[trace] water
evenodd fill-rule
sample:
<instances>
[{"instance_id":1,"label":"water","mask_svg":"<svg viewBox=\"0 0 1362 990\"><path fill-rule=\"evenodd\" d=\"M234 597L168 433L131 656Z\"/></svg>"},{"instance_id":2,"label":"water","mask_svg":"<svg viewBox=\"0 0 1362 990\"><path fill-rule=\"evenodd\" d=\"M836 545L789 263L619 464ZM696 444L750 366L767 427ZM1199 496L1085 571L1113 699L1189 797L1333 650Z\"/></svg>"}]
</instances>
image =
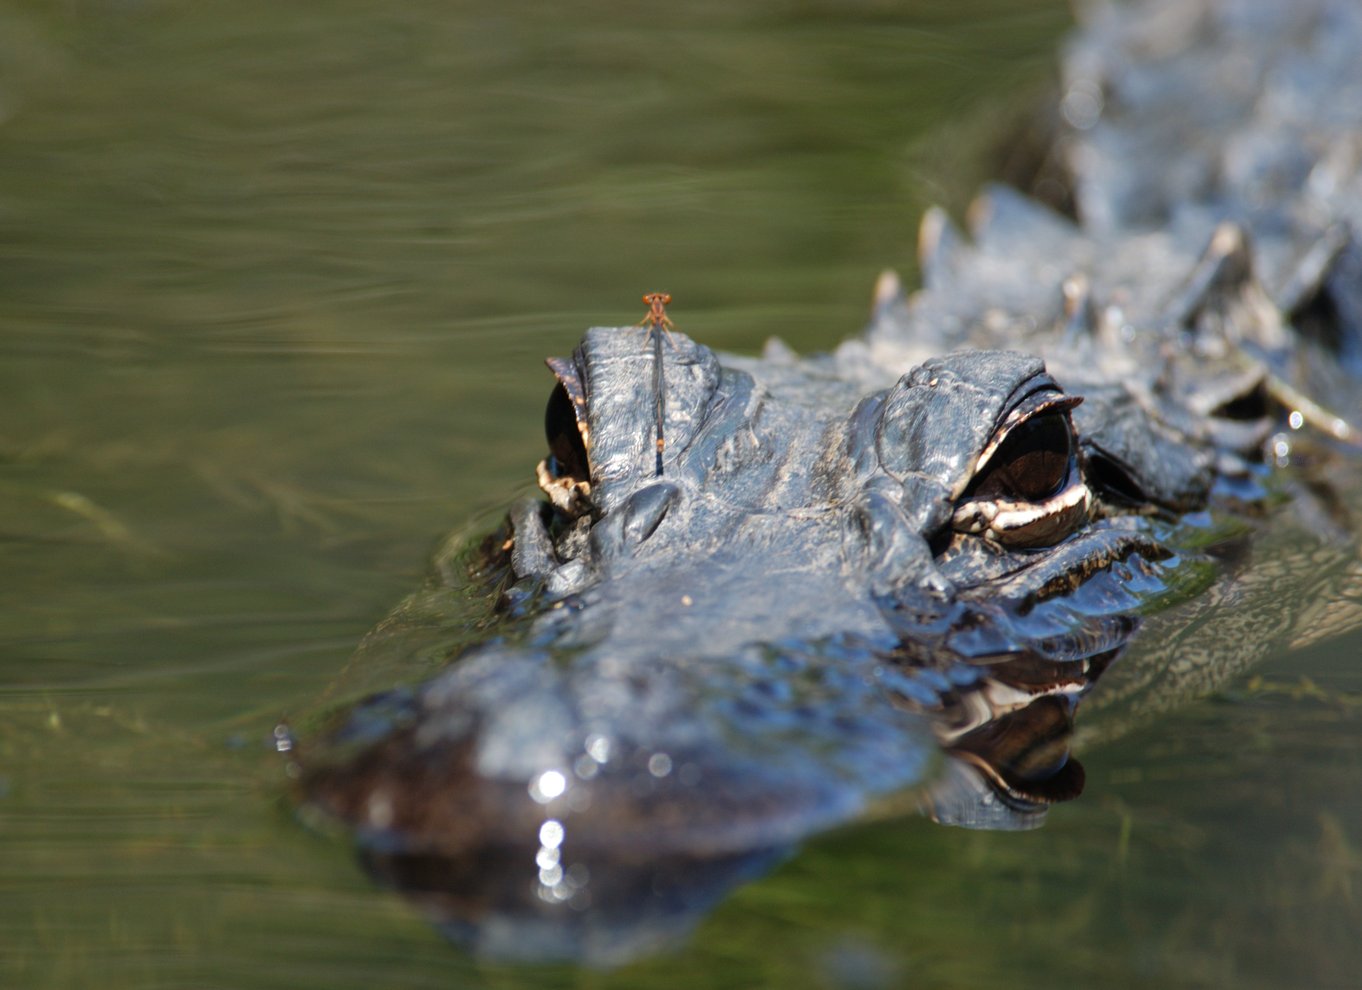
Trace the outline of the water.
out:
<instances>
[{"instance_id":1,"label":"water","mask_svg":"<svg viewBox=\"0 0 1362 990\"><path fill-rule=\"evenodd\" d=\"M473 4L192 5L0 2L0 553L0 984L6 987L741 986L973 986L1349 986L1362 965L1362 729L1357 637L1274 659L1221 693L1084 750L1089 792L1030 835L969 833L910 818L834 834L726 902L680 953L604 975L478 965L447 945L400 899L373 889L343 846L298 827L267 738L279 717L316 710L363 632L417 582L432 543L452 525L484 530L531 478L550 381L540 359L569 350L585 325L638 320L641 291L669 290L680 327L713 347L750 352L775 333L802 349L827 346L860 326L877 269L910 266L917 214L936 199L957 207L995 162L985 153L1043 83L1068 12L1059 0L881 3Z\"/></svg>"}]
</instances>

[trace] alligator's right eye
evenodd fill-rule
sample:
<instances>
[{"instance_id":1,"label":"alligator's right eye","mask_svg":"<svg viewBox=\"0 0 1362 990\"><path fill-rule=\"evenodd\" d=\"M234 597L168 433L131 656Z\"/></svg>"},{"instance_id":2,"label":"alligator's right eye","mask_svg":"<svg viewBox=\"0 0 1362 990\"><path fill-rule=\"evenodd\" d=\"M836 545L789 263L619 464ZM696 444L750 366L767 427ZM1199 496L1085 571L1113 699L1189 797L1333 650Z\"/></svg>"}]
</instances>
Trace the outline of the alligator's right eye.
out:
<instances>
[{"instance_id":1,"label":"alligator's right eye","mask_svg":"<svg viewBox=\"0 0 1362 990\"><path fill-rule=\"evenodd\" d=\"M993 454L983 471L973 482L969 494L975 497L1002 498L1040 502L1056 494L1068 479L1073 459L1073 436L1067 417L1062 413L1049 413L1033 417L1013 429Z\"/></svg>"},{"instance_id":2,"label":"alligator's right eye","mask_svg":"<svg viewBox=\"0 0 1362 990\"><path fill-rule=\"evenodd\" d=\"M545 429L550 456L546 464L547 471L552 479L569 479L575 482L586 481L589 477L588 456L572 403L564 386L560 382L552 391L545 411Z\"/></svg>"},{"instance_id":3,"label":"alligator's right eye","mask_svg":"<svg viewBox=\"0 0 1362 990\"><path fill-rule=\"evenodd\" d=\"M1091 496L1078 470L1073 430L1067 410L1079 400L1062 396L1045 399L1037 412L1014 424L981 455L981 463L953 514L952 523L956 531L984 535L1008 547L1031 548L1052 545L1067 537L1088 518Z\"/></svg>"}]
</instances>

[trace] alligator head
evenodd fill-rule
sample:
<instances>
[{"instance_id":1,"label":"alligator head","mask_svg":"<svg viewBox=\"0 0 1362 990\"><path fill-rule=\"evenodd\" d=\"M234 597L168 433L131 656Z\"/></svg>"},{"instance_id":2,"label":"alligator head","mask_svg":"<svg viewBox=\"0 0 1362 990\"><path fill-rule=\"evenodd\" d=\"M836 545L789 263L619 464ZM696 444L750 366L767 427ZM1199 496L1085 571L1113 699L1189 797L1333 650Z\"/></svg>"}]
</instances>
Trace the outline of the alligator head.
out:
<instances>
[{"instance_id":1,"label":"alligator head","mask_svg":"<svg viewBox=\"0 0 1362 990\"><path fill-rule=\"evenodd\" d=\"M943 821L987 827L1029 827L1049 803L1077 795L1084 777L1067 744L1076 700L1127 644L1142 612L1201 572L1161 540L1172 516L1203 504L1230 461L1245 474L1263 430L1242 431L1246 456L1171 432L1121 387L1068 393L1036 357L998 350L953 353L915 366L890 386L870 391L812 361L723 359L677 332L664 347L666 459L661 477L654 471L652 352L637 327L591 329L570 359L549 361L557 380L545 415L550 453L537 470L544 497L517 504L499 551L512 578L502 606L525 617L500 638L467 651L432 681L364 701L302 755L307 801L357 830L371 870L423 895L466 938L468 901L520 919L561 908L544 951L576 952L585 918L620 939L621 917L637 932L638 890L685 877L672 925L809 834L888 806L919 805Z\"/></svg>"}]
</instances>

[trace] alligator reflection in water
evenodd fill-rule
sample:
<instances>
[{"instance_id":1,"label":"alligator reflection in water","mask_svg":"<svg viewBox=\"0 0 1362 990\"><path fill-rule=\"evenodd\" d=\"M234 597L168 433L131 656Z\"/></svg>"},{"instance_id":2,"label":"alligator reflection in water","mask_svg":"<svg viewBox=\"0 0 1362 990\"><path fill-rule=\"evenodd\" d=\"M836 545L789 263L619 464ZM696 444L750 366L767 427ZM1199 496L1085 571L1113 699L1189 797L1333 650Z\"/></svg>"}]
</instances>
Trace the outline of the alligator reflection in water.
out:
<instances>
[{"instance_id":1,"label":"alligator reflection in water","mask_svg":"<svg viewBox=\"0 0 1362 990\"><path fill-rule=\"evenodd\" d=\"M386 741L343 763L338 775L312 770L308 787L348 820L362 822L361 860L372 876L411 897L449 937L486 955L504 958L578 958L598 964L613 964L674 943L735 886L759 876L793 851L792 837L760 823L765 811L740 791L743 782L708 779L681 755L635 753L632 760L611 752L614 739L590 736L575 767L544 771L524 789L513 788L496 799L529 810L532 818L506 830L506 806L488 807L485 784L456 778L468 765L421 766L406 731L420 731L419 703L412 692L397 692L374 699L350 716L349 731L377 730ZM874 683L893 708L922 716L949 759L929 775L916 763L912 772L931 782L909 794L909 802L947 823L988 828L1029 828L1039 824L1048 805L1080 794L1084 771L1068 753L1074 710L1079 697L1123 647L1136 620L1112 616L1085 656L1071 648L1063 656L1031 651L969 661L940 652L915 656L843 640L770 649L748 659L787 675L836 667L838 679ZM452 794L468 820L408 823L440 841L410 849L390 831L390 822L408 811L381 802ZM770 705L758 700L772 689L758 680L734 697L721 692L713 699L758 724L771 718ZM708 814L728 819L709 836L694 819ZM917 757L928 753L918 732L905 731L905 740L918 744ZM742 842L718 832L745 824ZM364 807L344 807L344 798L363 795ZM783 807L797 807L800 795L788 794ZM442 760L456 754L436 747Z\"/></svg>"},{"instance_id":2,"label":"alligator reflection in water","mask_svg":"<svg viewBox=\"0 0 1362 990\"><path fill-rule=\"evenodd\" d=\"M597 963L617 962L674 943L735 886L761 875L791 852L789 843L728 853L629 851L576 840L577 829L546 813L535 835L518 842L479 846L462 855L393 852L379 843L364 847L360 857L372 877L409 895L447 935L490 956L520 958L582 958ZM1083 770L1067 751L1075 699L1091 680L1079 671L1083 661L1061 663L1025 655L973 670L957 667L927 673L909 668L889 678L905 707L939 713L942 744L955 761L920 799L942 821L979 827L1022 828L1037 825L1047 804L1077 796L1083 787ZM651 767L634 770L646 790L659 772L656 759ZM999 689L1031 699L1027 702L988 697ZM839 650L822 653L818 661L837 661ZM685 765L670 768L669 774L685 775ZM1101 671L1101 660L1090 666L1091 677Z\"/></svg>"},{"instance_id":3,"label":"alligator reflection in water","mask_svg":"<svg viewBox=\"0 0 1362 990\"><path fill-rule=\"evenodd\" d=\"M868 330L826 355L800 358L776 343L759 359L723 356L674 333L664 380L636 330L593 328L569 359L554 359L541 499L518 503L479 567L512 619L429 682L371 697L296 751L307 807L354 830L371 871L422 900L451 934L489 954L621 961L683 931L715 900L819 830L917 806L952 824L1011 829L1034 824L1048 804L1077 795L1084 775L1067 750L1077 700L1123 651L1142 622L1193 621L1220 644L1205 657L1187 637L1160 670L1158 707L1215 686L1277 638L1263 631L1225 645L1224 629L1194 610L1252 589L1251 601L1285 599L1269 566L1266 585L1235 573L1245 532L1282 530L1331 557L1292 572L1322 574L1354 555L1348 523L1316 511L1309 492L1356 434L1325 407L1354 413L1362 351L1362 132L1362 11L1353 2L1150 2L1096 15L1068 58L1065 109L1083 130L1066 138L1079 224L1005 189L989 192L972 211L971 245L936 211L924 221L920 246L924 289L907 300L885 279ZM359 654L422 638L443 618L416 599L384 623ZM1314 462L1315 474L1273 472L1289 459ZM665 471L658 472L653 436L665 436Z\"/></svg>"}]
</instances>

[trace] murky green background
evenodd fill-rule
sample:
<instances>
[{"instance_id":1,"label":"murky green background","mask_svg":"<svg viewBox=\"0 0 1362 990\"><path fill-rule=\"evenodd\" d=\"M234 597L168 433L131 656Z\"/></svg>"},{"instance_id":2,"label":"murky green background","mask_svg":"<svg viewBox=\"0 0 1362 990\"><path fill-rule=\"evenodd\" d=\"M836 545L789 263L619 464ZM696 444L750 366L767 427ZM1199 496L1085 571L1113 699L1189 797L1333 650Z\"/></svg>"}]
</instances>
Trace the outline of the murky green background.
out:
<instances>
[{"instance_id":1,"label":"murky green background","mask_svg":"<svg viewBox=\"0 0 1362 990\"><path fill-rule=\"evenodd\" d=\"M1069 13L1062 0L761 0L744 3L262 3L0 0L0 987L824 986L1352 986L1362 967L1362 692L1357 639L1269 663L1265 680L1190 706L1087 754L1089 793L1032 835L962 833L913 819L836 834L729 900L680 953L609 974L480 966L440 940L406 903L370 887L344 847L299 828L263 742L277 719L316 708L362 633L417 582L432 542L452 526L484 527L531 480L549 382L541 357L568 351L587 324L634 322L643 290L672 291L678 324L711 346L751 351L773 333L801 348L825 347L859 327L879 267L910 268L917 214L936 199L955 205L997 164L986 152L1042 88Z\"/></svg>"}]
</instances>

